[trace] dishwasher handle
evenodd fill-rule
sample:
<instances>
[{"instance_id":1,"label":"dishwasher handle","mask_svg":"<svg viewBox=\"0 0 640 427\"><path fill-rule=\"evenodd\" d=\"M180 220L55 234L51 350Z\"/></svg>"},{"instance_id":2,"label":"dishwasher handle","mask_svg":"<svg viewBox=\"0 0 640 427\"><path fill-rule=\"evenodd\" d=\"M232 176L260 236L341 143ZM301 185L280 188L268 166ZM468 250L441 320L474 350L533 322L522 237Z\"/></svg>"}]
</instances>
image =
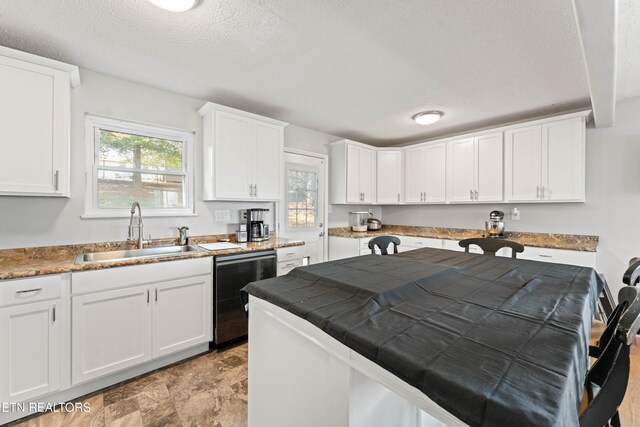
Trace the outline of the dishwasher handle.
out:
<instances>
[{"instance_id":1,"label":"dishwasher handle","mask_svg":"<svg viewBox=\"0 0 640 427\"><path fill-rule=\"evenodd\" d=\"M241 263L244 263L248 261L256 261L269 259L273 259L276 257L275 254L274 255L270 255L255 257L238 259L228 260L219 261L215 264L218 266L223 266Z\"/></svg>"}]
</instances>

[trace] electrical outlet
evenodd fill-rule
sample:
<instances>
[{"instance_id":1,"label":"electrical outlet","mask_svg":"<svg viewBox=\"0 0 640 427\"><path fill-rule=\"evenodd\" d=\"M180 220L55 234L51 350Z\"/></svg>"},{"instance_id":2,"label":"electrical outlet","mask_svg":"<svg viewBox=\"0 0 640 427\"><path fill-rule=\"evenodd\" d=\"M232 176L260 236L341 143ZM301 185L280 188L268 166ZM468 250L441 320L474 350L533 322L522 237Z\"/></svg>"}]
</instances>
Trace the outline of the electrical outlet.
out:
<instances>
[{"instance_id":1,"label":"electrical outlet","mask_svg":"<svg viewBox=\"0 0 640 427\"><path fill-rule=\"evenodd\" d=\"M520 210L516 207L514 207L511 211L511 212L510 216L511 220L519 220L520 218Z\"/></svg>"},{"instance_id":2,"label":"electrical outlet","mask_svg":"<svg viewBox=\"0 0 640 427\"><path fill-rule=\"evenodd\" d=\"M228 210L215 210L214 213L214 217L215 221L225 221L229 222L230 220L230 211Z\"/></svg>"}]
</instances>

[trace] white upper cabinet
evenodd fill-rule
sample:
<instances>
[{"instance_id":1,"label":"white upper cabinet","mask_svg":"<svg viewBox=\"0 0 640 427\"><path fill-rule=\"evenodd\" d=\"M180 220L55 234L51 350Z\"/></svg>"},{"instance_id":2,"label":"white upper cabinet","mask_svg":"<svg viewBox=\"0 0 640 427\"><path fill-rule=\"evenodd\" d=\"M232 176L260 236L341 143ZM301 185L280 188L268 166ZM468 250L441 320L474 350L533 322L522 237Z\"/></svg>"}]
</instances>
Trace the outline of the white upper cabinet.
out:
<instances>
[{"instance_id":1,"label":"white upper cabinet","mask_svg":"<svg viewBox=\"0 0 640 427\"><path fill-rule=\"evenodd\" d=\"M348 203L359 204L371 204L376 203L376 151L366 145L347 140L341 140L331 144L330 179L331 204L344 204Z\"/></svg>"},{"instance_id":2,"label":"white upper cabinet","mask_svg":"<svg viewBox=\"0 0 640 427\"><path fill-rule=\"evenodd\" d=\"M227 200L272 201L282 199L283 151L284 128L289 124L275 120L212 103L207 103L199 111L203 118L204 175L203 194L205 200Z\"/></svg>"},{"instance_id":3,"label":"white upper cabinet","mask_svg":"<svg viewBox=\"0 0 640 427\"><path fill-rule=\"evenodd\" d=\"M498 202L503 200L503 160L502 133L496 133L487 135L477 136L448 142L448 202L453 203L480 202Z\"/></svg>"},{"instance_id":4,"label":"white upper cabinet","mask_svg":"<svg viewBox=\"0 0 640 427\"><path fill-rule=\"evenodd\" d=\"M70 87L80 85L79 73L77 67L0 46L0 128L2 132L0 144L0 195L69 197L70 187L70 169L69 165L70 147Z\"/></svg>"},{"instance_id":5,"label":"white upper cabinet","mask_svg":"<svg viewBox=\"0 0 640 427\"><path fill-rule=\"evenodd\" d=\"M505 132L505 184L507 201L550 202L559 202L584 201L585 191L585 116L581 116L562 120L547 122L537 125L518 128Z\"/></svg>"},{"instance_id":6,"label":"white upper cabinet","mask_svg":"<svg viewBox=\"0 0 640 427\"><path fill-rule=\"evenodd\" d=\"M381 150L377 152L377 195L376 199L378 204L397 204L401 203L402 197L402 176L403 158L401 150Z\"/></svg>"},{"instance_id":7,"label":"white upper cabinet","mask_svg":"<svg viewBox=\"0 0 640 427\"><path fill-rule=\"evenodd\" d=\"M445 169L446 147L444 143L433 144L415 147L410 147L405 149L405 203L445 203Z\"/></svg>"}]
</instances>

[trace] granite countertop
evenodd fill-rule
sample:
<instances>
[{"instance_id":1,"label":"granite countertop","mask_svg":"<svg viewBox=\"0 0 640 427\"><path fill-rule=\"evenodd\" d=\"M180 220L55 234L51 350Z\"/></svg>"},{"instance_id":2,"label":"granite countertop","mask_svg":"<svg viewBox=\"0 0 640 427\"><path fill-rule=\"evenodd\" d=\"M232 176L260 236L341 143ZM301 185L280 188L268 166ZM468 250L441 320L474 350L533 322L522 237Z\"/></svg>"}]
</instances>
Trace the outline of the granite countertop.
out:
<instances>
[{"instance_id":1,"label":"granite countertop","mask_svg":"<svg viewBox=\"0 0 640 427\"><path fill-rule=\"evenodd\" d=\"M285 239L274 236L267 241L241 243L242 248L196 252L189 252L159 257L145 257L106 262L93 262L76 265L75 260L77 256L83 253L109 251L135 248L135 244L125 241L55 246L8 249L0 250L0 280L21 278L51 274L55 274L133 265L170 261L182 259L205 257L266 250L283 247L304 245L303 241ZM190 237L190 245L219 242L223 238L231 239L231 243L235 243L235 235L212 235ZM177 239L154 239L146 247L172 246L177 244Z\"/></svg>"},{"instance_id":2,"label":"granite countertop","mask_svg":"<svg viewBox=\"0 0 640 427\"><path fill-rule=\"evenodd\" d=\"M483 237L486 232L484 230L476 229L443 228L439 227L414 226L384 225L382 229L378 231L354 232L348 227L329 228L329 236L353 238L362 238L386 235L395 235L452 240L460 240L475 237ZM597 247L599 236L521 232L505 232L505 238L522 244L526 246L533 247L572 250L576 251L595 252Z\"/></svg>"}]
</instances>

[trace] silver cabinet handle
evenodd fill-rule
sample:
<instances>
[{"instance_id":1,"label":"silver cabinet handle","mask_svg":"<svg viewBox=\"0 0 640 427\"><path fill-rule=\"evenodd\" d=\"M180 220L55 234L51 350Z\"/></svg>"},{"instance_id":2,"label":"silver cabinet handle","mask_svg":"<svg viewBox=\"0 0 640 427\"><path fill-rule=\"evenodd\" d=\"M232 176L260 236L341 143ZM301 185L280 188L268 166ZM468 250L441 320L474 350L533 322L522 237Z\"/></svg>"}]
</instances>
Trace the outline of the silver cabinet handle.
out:
<instances>
[{"instance_id":1,"label":"silver cabinet handle","mask_svg":"<svg viewBox=\"0 0 640 427\"><path fill-rule=\"evenodd\" d=\"M254 197L258 197L257 194L257 184L254 184Z\"/></svg>"},{"instance_id":2,"label":"silver cabinet handle","mask_svg":"<svg viewBox=\"0 0 640 427\"><path fill-rule=\"evenodd\" d=\"M251 184L249 185L250 189L250 197L253 197L253 185Z\"/></svg>"},{"instance_id":3,"label":"silver cabinet handle","mask_svg":"<svg viewBox=\"0 0 640 427\"><path fill-rule=\"evenodd\" d=\"M55 323L56 321L56 305L53 305L52 312L52 322Z\"/></svg>"},{"instance_id":4,"label":"silver cabinet handle","mask_svg":"<svg viewBox=\"0 0 640 427\"><path fill-rule=\"evenodd\" d=\"M159 301L158 300L158 290L159 289L155 288L155 302Z\"/></svg>"},{"instance_id":5,"label":"silver cabinet handle","mask_svg":"<svg viewBox=\"0 0 640 427\"><path fill-rule=\"evenodd\" d=\"M58 191L59 189L59 170L56 170L54 174L54 185L55 191Z\"/></svg>"},{"instance_id":6,"label":"silver cabinet handle","mask_svg":"<svg viewBox=\"0 0 640 427\"><path fill-rule=\"evenodd\" d=\"M473 200L473 191L474 190L470 189L470 200Z\"/></svg>"},{"instance_id":7,"label":"silver cabinet handle","mask_svg":"<svg viewBox=\"0 0 640 427\"><path fill-rule=\"evenodd\" d=\"M22 294L36 292L42 291L42 288L36 288L32 289L16 291L16 294Z\"/></svg>"},{"instance_id":8,"label":"silver cabinet handle","mask_svg":"<svg viewBox=\"0 0 640 427\"><path fill-rule=\"evenodd\" d=\"M147 305L150 301L150 294L148 288L147 291Z\"/></svg>"},{"instance_id":9,"label":"silver cabinet handle","mask_svg":"<svg viewBox=\"0 0 640 427\"><path fill-rule=\"evenodd\" d=\"M540 186L536 186L536 198L539 199L540 197Z\"/></svg>"},{"instance_id":10,"label":"silver cabinet handle","mask_svg":"<svg viewBox=\"0 0 640 427\"><path fill-rule=\"evenodd\" d=\"M550 255L539 254L539 257L548 258L552 258L552 256Z\"/></svg>"},{"instance_id":11,"label":"silver cabinet handle","mask_svg":"<svg viewBox=\"0 0 640 427\"><path fill-rule=\"evenodd\" d=\"M540 198L545 199L546 197L546 187L544 186L542 186L542 197Z\"/></svg>"},{"instance_id":12,"label":"silver cabinet handle","mask_svg":"<svg viewBox=\"0 0 640 427\"><path fill-rule=\"evenodd\" d=\"M399 192L397 196L398 202L399 204L400 201L400 194Z\"/></svg>"},{"instance_id":13,"label":"silver cabinet handle","mask_svg":"<svg viewBox=\"0 0 640 427\"><path fill-rule=\"evenodd\" d=\"M475 195L475 199L477 202L478 198L478 190L474 190Z\"/></svg>"},{"instance_id":14,"label":"silver cabinet handle","mask_svg":"<svg viewBox=\"0 0 640 427\"><path fill-rule=\"evenodd\" d=\"M285 264L285 267L295 267L296 265L296 263L289 263Z\"/></svg>"}]
</instances>

